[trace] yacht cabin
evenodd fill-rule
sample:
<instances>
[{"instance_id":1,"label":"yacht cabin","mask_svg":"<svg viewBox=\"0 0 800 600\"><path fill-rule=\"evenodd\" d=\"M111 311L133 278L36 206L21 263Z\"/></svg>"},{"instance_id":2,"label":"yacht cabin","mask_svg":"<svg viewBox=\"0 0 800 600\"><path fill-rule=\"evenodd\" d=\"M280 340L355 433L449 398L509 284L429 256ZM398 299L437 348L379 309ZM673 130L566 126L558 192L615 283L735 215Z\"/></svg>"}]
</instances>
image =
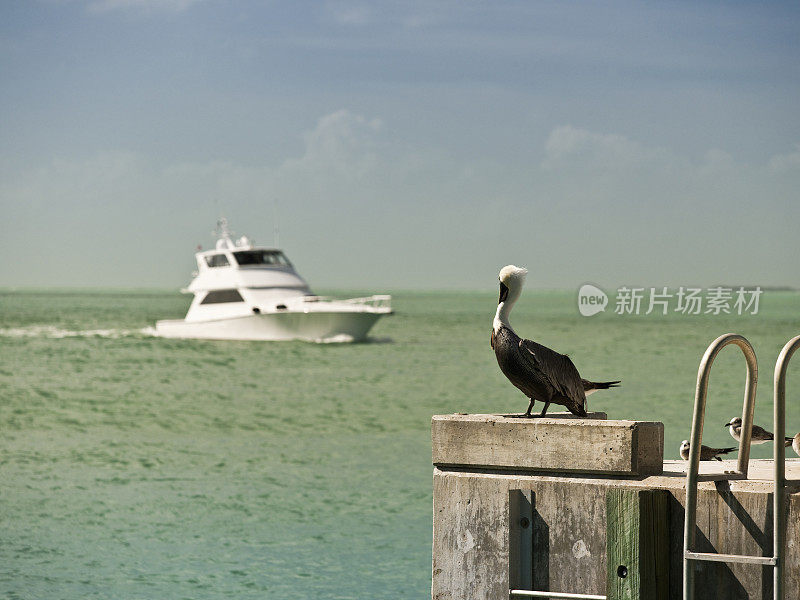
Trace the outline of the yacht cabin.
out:
<instances>
[{"instance_id":1,"label":"yacht cabin","mask_svg":"<svg viewBox=\"0 0 800 600\"><path fill-rule=\"evenodd\" d=\"M186 321L199 321L280 311L287 309L286 300L305 298L311 300L315 297L305 280L297 274L292 264L280 249L254 247L245 236L234 242L226 238L219 239L215 249L196 253L197 275L185 291L196 295L186 317Z\"/></svg>"}]
</instances>

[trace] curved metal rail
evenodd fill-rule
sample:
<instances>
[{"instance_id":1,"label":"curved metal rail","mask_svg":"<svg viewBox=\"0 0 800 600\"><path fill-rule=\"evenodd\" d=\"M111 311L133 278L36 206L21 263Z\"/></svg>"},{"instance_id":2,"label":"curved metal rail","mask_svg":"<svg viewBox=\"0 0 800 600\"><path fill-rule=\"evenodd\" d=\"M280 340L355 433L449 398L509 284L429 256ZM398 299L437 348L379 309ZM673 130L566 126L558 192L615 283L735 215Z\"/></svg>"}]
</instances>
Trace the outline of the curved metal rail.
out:
<instances>
[{"instance_id":1,"label":"curved metal rail","mask_svg":"<svg viewBox=\"0 0 800 600\"><path fill-rule=\"evenodd\" d=\"M694 595L694 569L691 561L710 561L760 564L773 567L773 600L782 600L784 587L784 555L786 535L785 458L785 399L786 375L789 361L800 346L800 335L793 338L784 346L779 355L775 366L773 407L774 427L773 557L764 557L693 552L689 549L693 546L696 523L696 511L699 458L709 371L714 358L724 346L734 343L743 350L748 366L748 372L742 418L743 422L736 478L746 478L752 429L752 422L757 376L757 365L754 350L744 337L734 334L726 334L713 342L706 352L700 365L693 419L689 464L687 472L685 525L684 532L684 560L683 599L690 600ZM714 478L732 478L722 476Z\"/></svg>"},{"instance_id":2,"label":"curved metal rail","mask_svg":"<svg viewBox=\"0 0 800 600\"><path fill-rule=\"evenodd\" d=\"M711 367L715 358L724 347L730 344L735 344L742 350L747 364L747 372L743 404L742 421L737 467L735 472L715 476L714 479L743 479L747 478L758 372L755 351L747 339L738 334L729 333L719 337L710 344L701 361L698 372L687 470L684 531L683 590L683 600L691 600L694 595L694 564L690 561L703 560L722 560L726 562L738 562L736 556L701 553L691 551L695 540L698 473L699 467L705 409ZM757 558L760 563L764 557L740 557L748 560L740 562L751 562L750 558Z\"/></svg>"},{"instance_id":3,"label":"curved metal rail","mask_svg":"<svg viewBox=\"0 0 800 600\"><path fill-rule=\"evenodd\" d=\"M786 539L786 499L784 491L785 485L785 451L783 441L785 437L785 400L786 378L788 364L794 353L800 346L800 334L785 344L778 357L774 373L774 397L773 401L774 423L774 468L775 490L773 497L774 506L773 515L773 551L775 563L774 574L774 599L779 600L783 599L783 584L784 554Z\"/></svg>"}]
</instances>

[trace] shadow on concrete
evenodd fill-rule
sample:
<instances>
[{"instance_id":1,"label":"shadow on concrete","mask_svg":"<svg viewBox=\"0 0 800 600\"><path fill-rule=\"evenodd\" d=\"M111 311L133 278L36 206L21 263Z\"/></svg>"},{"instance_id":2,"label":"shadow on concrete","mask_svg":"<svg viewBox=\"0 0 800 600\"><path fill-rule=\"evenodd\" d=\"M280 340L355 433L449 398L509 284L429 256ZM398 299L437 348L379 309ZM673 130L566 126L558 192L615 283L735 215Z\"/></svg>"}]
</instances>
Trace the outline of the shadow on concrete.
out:
<instances>
[{"instance_id":1,"label":"shadow on concrete","mask_svg":"<svg viewBox=\"0 0 800 600\"><path fill-rule=\"evenodd\" d=\"M763 529L754 520L730 489L729 482L719 481L715 485L720 496L745 529L750 537L755 541L759 548L761 556L773 556L773 518L774 512L773 495L768 493L765 518L765 525ZM762 574L761 581L762 597L770 599L773 595L774 583L773 579L774 567L762 565Z\"/></svg>"},{"instance_id":2,"label":"shadow on concrete","mask_svg":"<svg viewBox=\"0 0 800 600\"><path fill-rule=\"evenodd\" d=\"M718 562L692 562L696 570L695 581L695 597L699 598L719 600L744 600L749 598L744 587L731 569L727 564ZM676 499L674 495L670 495L670 558L670 598L682 598L683 578L683 533L685 517L685 510L683 505ZM719 552L697 526L695 533L695 542L692 550L697 552L714 553Z\"/></svg>"},{"instance_id":3,"label":"shadow on concrete","mask_svg":"<svg viewBox=\"0 0 800 600\"><path fill-rule=\"evenodd\" d=\"M533 516L533 589L548 591L550 590L549 559L550 557L550 528L538 512L534 507Z\"/></svg>"}]
</instances>

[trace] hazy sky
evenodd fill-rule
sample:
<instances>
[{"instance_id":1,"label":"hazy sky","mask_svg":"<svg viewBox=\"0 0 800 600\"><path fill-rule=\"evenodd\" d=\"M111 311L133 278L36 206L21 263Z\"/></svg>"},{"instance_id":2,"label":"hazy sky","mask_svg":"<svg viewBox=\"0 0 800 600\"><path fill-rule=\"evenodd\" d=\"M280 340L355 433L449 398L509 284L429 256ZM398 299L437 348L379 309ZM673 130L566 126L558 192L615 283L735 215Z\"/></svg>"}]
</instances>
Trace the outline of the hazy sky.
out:
<instances>
[{"instance_id":1,"label":"hazy sky","mask_svg":"<svg viewBox=\"0 0 800 600\"><path fill-rule=\"evenodd\" d=\"M236 0L23 0L0 3L0 207L2 211L0 286L113 286L178 288L188 283L196 244L210 247L216 216L226 214L234 231L271 245L276 218L282 247L314 287L494 289L498 269L509 262L529 267L533 286L575 288L584 283L666 286L719 284L800 285L800 5L796 2L504 2L500 1L292 2Z\"/></svg>"}]
</instances>

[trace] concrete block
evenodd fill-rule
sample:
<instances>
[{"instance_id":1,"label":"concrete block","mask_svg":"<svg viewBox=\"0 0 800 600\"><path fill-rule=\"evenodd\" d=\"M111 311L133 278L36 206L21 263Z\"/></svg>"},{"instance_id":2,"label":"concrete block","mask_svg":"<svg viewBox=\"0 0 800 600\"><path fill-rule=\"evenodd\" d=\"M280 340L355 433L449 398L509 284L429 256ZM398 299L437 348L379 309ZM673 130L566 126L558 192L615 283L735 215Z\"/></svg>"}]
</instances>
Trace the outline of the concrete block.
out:
<instances>
[{"instance_id":1,"label":"concrete block","mask_svg":"<svg viewBox=\"0 0 800 600\"><path fill-rule=\"evenodd\" d=\"M661 474L663 467L663 423L605 419L605 413L590 413L590 418L578 418L568 413L556 413L543 418L521 418L498 415L437 415L432 418L433 464L439 467L477 468L539 472L604 474L630 477Z\"/></svg>"},{"instance_id":2,"label":"concrete block","mask_svg":"<svg viewBox=\"0 0 800 600\"><path fill-rule=\"evenodd\" d=\"M589 594L608 594L607 498L610 490L669 490L669 517L664 520L669 532L669 600L681 600L683 526L685 493L685 474L678 471L677 464L667 464L663 475L638 478L563 476L503 470L465 470L433 468L433 556L432 599L437 600L509 600L508 589L525 589L532 579L532 589ZM696 551L769 556L772 552L772 466L770 460L751 460L751 474L766 473L762 479L699 483ZM697 562L696 598L717 600L772 599L772 569L758 565ZM788 503L785 582L786 600L800 596L800 459L788 459L786 465ZM713 461L720 470L735 467L735 461L727 461L729 466ZM521 518L529 517L531 532L521 524ZM529 569L518 561L530 560Z\"/></svg>"}]
</instances>

